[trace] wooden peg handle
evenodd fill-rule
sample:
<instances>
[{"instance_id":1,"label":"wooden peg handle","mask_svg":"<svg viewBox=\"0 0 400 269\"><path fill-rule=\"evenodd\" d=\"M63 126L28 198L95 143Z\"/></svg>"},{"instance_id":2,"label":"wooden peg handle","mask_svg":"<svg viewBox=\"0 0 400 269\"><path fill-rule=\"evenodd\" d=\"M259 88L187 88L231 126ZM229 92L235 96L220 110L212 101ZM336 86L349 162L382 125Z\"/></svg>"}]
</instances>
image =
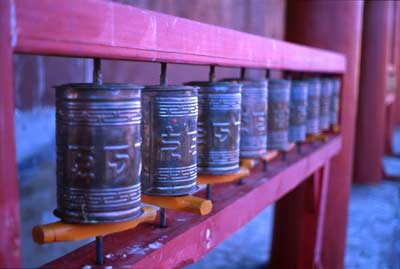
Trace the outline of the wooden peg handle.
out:
<instances>
[{"instance_id":1,"label":"wooden peg handle","mask_svg":"<svg viewBox=\"0 0 400 269\"><path fill-rule=\"evenodd\" d=\"M283 151L288 152L289 152L295 148L295 143L290 143L286 149Z\"/></svg>"},{"instance_id":2,"label":"wooden peg handle","mask_svg":"<svg viewBox=\"0 0 400 269\"><path fill-rule=\"evenodd\" d=\"M233 174L219 175L208 175L202 174L198 175L197 179L197 183L198 185L203 184L212 184L225 183L235 181L243 178L249 176L250 172L249 168L244 167L240 167L240 168L239 172Z\"/></svg>"},{"instance_id":3,"label":"wooden peg handle","mask_svg":"<svg viewBox=\"0 0 400 269\"><path fill-rule=\"evenodd\" d=\"M268 154L261 158L261 159L268 162L272 160L278 156L278 151L269 151L266 153Z\"/></svg>"},{"instance_id":4,"label":"wooden peg handle","mask_svg":"<svg viewBox=\"0 0 400 269\"><path fill-rule=\"evenodd\" d=\"M340 129L339 125L332 125L331 128L331 132L335 134L336 134L340 133Z\"/></svg>"},{"instance_id":5,"label":"wooden peg handle","mask_svg":"<svg viewBox=\"0 0 400 269\"><path fill-rule=\"evenodd\" d=\"M143 208L143 214L139 218L129 221L117 223L103 224L78 224L66 223L62 221L48 224L35 226L32 231L32 236L34 241L39 244L68 241L76 241L98 236L102 236L131 229L144 222L154 221L157 214L156 208L149 206L147 206Z\"/></svg>"},{"instance_id":6,"label":"wooden peg handle","mask_svg":"<svg viewBox=\"0 0 400 269\"><path fill-rule=\"evenodd\" d=\"M212 209L212 201L208 200L198 197L188 195L186 196L158 196L142 195L141 200L145 203L149 204L156 205L163 208L175 210L188 212L200 215L206 215L210 213Z\"/></svg>"},{"instance_id":7,"label":"wooden peg handle","mask_svg":"<svg viewBox=\"0 0 400 269\"><path fill-rule=\"evenodd\" d=\"M308 135L306 139L307 142L310 143L314 141L319 141L326 142L328 139L328 135L324 133L319 133L321 134L312 135Z\"/></svg>"},{"instance_id":8,"label":"wooden peg handle","mask_svg":"<svg viewBox=\"0 0 400 269\"><path fill-rule=\"evenodd\" d=\"M253 168L256 164L257 163L255 159L243 158L241 160L240 158L240 163L241 167L245 167L245 168L249 169Z\"/></svg>"}]
</instances>

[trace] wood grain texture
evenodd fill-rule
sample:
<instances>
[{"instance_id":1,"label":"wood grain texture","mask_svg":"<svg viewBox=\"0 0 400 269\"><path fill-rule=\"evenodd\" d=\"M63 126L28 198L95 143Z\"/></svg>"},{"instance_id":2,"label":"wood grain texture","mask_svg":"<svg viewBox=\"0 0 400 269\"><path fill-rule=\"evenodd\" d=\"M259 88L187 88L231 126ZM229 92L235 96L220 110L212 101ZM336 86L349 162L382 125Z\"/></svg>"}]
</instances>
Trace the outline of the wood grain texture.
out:
<instances>
[{"instance_id":1,"label":"wood grain texture","mask_svg":"<svg viewBox=\"0 0 400 269\"><path fill-rule=\"evenodd\" d=\"M382 162L384 154L385 124L385 99L387 92L387 68L389 61L389 1L380 1L378 2L366 2L364 12L362 51L360 73L360 87L358 107L356 139L355 144L354 171L354 181L358 183L371 184L376 184L381 182L382 178Z\"/></svg>"},{"instance_id":2,"label":"wood grain texture","mask_svg":"<svg viewBox=\"0 0 400 269\"><path fill-rule=\"evenodd\" d=\"M346 237L348 204L352 175L353 149L355 130L360 55L363 5L361 1L356 2L344 1L300 1L290 0L287 4L287 39L292 42L296 42L322 48L335 50L345 54L347 58L347 71L342 77L340 128L343 139L343 147L340 153L331 162L330 174L324 224L324 230L322 244L320 251L322 267L327 269L334 268L343 268ZM286 251L280 253L278 258L283 265L281 268L291 268L286 257L298 255L299 253L290 253ZM296 238L280 242L281 246L289 247ZM292 216L288 220L296 222L296 217ZM286 225L286 232L290 234L290 226ZM294 208L299 200L293 199ZM289 212L285 213L290 216Z\"/></svg>"},{"instance_id":3,"label":"wood grain texture","mask_svg":"<svg viewBox=\"0 0 400 269\"><path fill-rule=\"evenodd\" d=\"M112 258L107 260L107 264L116 268L153 268L155 264L159 268L179 268L185 265L195 262L253 218L262 210L279 199L299 185L340 151L341 145L341 136L331 137L327 144L320 143L316 147L304 146L304 156L293 152L288 153L288 163L277 160L271 162L267 173L262 172L262 165L260 164L254 168L251 175L245 180L243 185L238 185L234 183L215 185L213 189L213 210L209 215L201 217L189 213L173 211L167 211L168 227L163 229L159 229L157 223L151 224L145 224L135 229L105 237L105 253L112 253ZM85 265L93 264L95 245L91 243L44 266L44 268L80 268ZM204 191L198 195L204 195Z\"/></svg>"},{"instance_id":4,"label":"wood grain texture","mask_svg":"<svg viewBox=\"0 0 400 269\"><path fill-rule=\"evenodd\" d=\"M19 207L18 184L15 151L14 122L14 105L13 72L12 49L11 45L12 39L12 34L10 31L12 22L13 10L13 6L10 0L0 1L0 72L1 97L0 98L0 187L0 226L0 268L20 268Z\"/></svg>"},{"instance_id":5,"label":"wood grain texture","mask_svg":"<svg viewBox=\"0 0 400 269\"><path fill-rule=\"evenodd\" d=\"M176 63L199 64L212 64L224 66L238 66L260 68L280 68L289 70L318 71L329 73L341 73L345 71L346 65L345 58L339 53L317 49L235 31L133 7L115 3L91 0L87 1L70 0L36 2L20 0L14 0L16 10L15 51L23 53L91 57L153 61L162 61Z\"/></svg>"}]
</instances>

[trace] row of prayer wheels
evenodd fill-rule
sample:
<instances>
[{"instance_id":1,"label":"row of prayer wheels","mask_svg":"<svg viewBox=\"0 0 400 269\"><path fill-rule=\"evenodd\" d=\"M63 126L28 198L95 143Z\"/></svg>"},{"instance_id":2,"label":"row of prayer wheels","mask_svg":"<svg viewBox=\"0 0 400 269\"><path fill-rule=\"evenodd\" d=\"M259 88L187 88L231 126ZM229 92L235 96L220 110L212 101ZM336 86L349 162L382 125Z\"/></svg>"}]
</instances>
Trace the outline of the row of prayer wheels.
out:
<instances>
[{"instance_id":1,"label":"row of prayer wheels","mask_svg":"<svg viewBox=\"0 0 400 269\"><path fill-rule=\"evenodd\" d=\"M221 81L191 82L184 85L172 86L165 84L144 87L131 84L91 83L56 86L57 208L54 214L66 222L77 223L110 223L133 220L142 214L140 201L141 193L156 196L178 196L191 194L197 190L196 181L197 173L217 175L230 174L239 171L239 158L259 158L266 155L267 150L285 150L291 142L304 142L307 135L317 134L338 124L340 80L334 78L314 78L294 80L276 79L228 79Z\"/></svg>"}]
</instances>

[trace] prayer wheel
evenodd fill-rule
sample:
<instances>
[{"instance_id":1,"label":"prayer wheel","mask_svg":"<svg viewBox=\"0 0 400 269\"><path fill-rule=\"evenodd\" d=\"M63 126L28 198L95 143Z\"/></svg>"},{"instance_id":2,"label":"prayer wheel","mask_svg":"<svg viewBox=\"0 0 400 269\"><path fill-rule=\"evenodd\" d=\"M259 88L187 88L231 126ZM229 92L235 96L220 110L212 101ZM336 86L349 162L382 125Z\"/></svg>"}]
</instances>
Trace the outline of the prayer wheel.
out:
<instances>
[{"instance_id":1,"label":"prayer wheel","mask_svg":"<svg viewBox=\"0 0 400 269\"><path fill-rule=\"evenodd\" d=\"M330 115L331 101L333 84L332 80L327 78L326 78L321 79L320 105L319 126L320 130L323 131L328 130L330 125Z\"/></svg>"},{"instance_id":2,"label":"prayer wheel","mask_svg":"<svg viewBox=\"0 0 400 269\"><path fill-rule=\"evenodd\" d=\"M158 86L148 86L143 89L142 94L142 111L143 115L142 128L143 145L142 150L143 165L142 172L142 191L144 194L160 196L173 196L186 195L196 190L197 166L197 127L198 107L197 88L188 86L174 86L160 85Z\"/></svg>"},{"instance_id":3,"label":"prayer wheel","mask_svg":"<svg viewBox=\"0 0 400 269\"><path fill-rule=\"evenodd\" d=\"M306 132L310 135L315 135L320 133L319 121L320 119L319 114L320 116L320 100L321 84L319 79L315 78L310 78L312 79L306 79L305 82L307 83L308 87L307 118Z\"/></svg>"},{"instance_id":4,"label":"prayer wheel","mask_svg":"<svg viewBox=\"0 0 400 269\"><path fill-rule=\"evenodd\" d=\"M339 123L339 117L340 97L340 93L341 83L339 79L332 79L332 95L330 109L330 125L333 126L337 126Z\"/></svg>"},{"instance_id":5,"label":"prayer wheel","mask_svg":"<svg viewBox=\"0 0 400 269\"><path fill-rule=\"evenodd\" d=\"M306 82L300 80L296 80L291 82L290 101L290 109L289 132L289 142L301 142L305 141L306 137L307 106L308 86Z\"/></svg>"},{"instance_id":6,"label":"prayer wheel","mask_svg":"<svg viewBox=\"0 0 400 269\"><path fill-rule=\"evenodd\" d=\"M268 81L269 85L268 90L268 110L267 143L268 141L267 148L269 150L286 150L288 146L288 138L289 116L289 110L290 88L291 83L289 80L277 79L269 79Z\"/></svg>"},{"instance_id":7,"label":"prayer wheel","mask_svg":"<svg viewBox=\"0 0 400 269\"><path fill-rule=\"evenodd\" d=\"M214 174L218 175L235 173L239 171L240 128L241 108L241 84L230 82L191 82L187 85L199 86L199 92L198 96L199 100L198 142L198 172L204 174Z\"/></svg>"},{"instance_id":8,"label":"prayer wheel","mask_svg":"<svg viewBox=\"0 0 400 269\"><path fill-rule=\"evenodd\" d=\"M69 84L56 87L56 133L57 155L57 208L54 214L66 222L79 223L110 223L131 220L141 215L140 198L141 144L140 128L141 114L140 91L142 87L130 84L97 84L86 83L82 84Z\"/></svg>"},{"instance_id":9,"label":"prayer wheel","mask_svg":"<svg viewBox=\"0 0 400 269\"><path fill-rule=\"evenodd\" d=\"M240 157L245 158L258 158L266 155L267 151L267 121L268 99L268 81L265 79L248 79L240 80L231 79L223 81L235 81L242 85L241 114L240 139Z\"/></svg>"}]
</instances>

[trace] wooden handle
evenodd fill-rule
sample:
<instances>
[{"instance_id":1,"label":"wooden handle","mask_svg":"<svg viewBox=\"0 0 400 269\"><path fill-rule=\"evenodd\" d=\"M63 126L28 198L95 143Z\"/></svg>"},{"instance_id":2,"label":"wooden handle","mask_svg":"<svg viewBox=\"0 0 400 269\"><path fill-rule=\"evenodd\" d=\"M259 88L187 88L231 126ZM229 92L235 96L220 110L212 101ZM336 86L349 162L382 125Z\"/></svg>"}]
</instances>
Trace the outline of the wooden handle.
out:
<instances>
[{"instance_id":1,"label":"wooden handle","mask_svg":"<svg viewBox=\"0 0 400 269\"><path fill-rule=\"evenodd\" d=\"M268 162L272 160L278 156L278 151L269 151L266 153L268 154L261 158L261 159Z\"/></svg>"},{"instance_id":2,"label":"wooden handle","mask_svg":"<svg viewBox=\"0 0 400 269\"><path fill-rule=\"evenodd\" d=\"M163 208L175 210L188 212L200 215L206 215L210 213L212 209L212 201L208 200L198 197L188 195L186 196L175 196L177 197L169 196L156 196L142 195L141 200L145 203L149 204L156 205Z\"/></svg>"},{"instance_id":3,"label":"wooden handle","mask_svg":"<svg viewBox=\"0 0 400 269\"><path fill-rule=\"evenodd\" d=\"M208 175L202 174L198 175L197 179L197 183L198 185L203 184L212 184L225 183L241 179L250 175L250 171L248 168L244 167L240 167L240 168L239 172L233 174L219 175Z\"/></svg>"},{"instance_id":4,"label":"wooden handle","mask_svg":"<svg viewBox=\"0 0 400 269\"><path fill-rule=\"evenodd\" d=\"M289 145L288 143L288 147L283 151L288 152L295 148L295 144L294 143L290 143Z\"/></svg>"},{"instance_id":5,"label":"wooden handle","mask_svg":"<svg viewBox=\"0 0 400 269\"><path fill-rule=\"evenodd\" d=\"M143 214L138 218L131 221L117 223L103 224L76 224L61 222L63 221L48 224L35 226L32 231L32 236L34 241L39 244L58 242L83 240L88 238L110 234L130 229L135 227L141 223L145 222L154 221L156 218L157 213L156 209L150 206L143 207Z\"/></svg>"},{"instance_id":6,"label":"wooden handle","mask_svg":"<svg viewBox=\"0 0 400 269\"><path fill-rule=\"evenodd\" d=\"M242 158L244 159L240 159L240 166L249 169L253 168L256 164L256 160L254 159Z\"/></svg>"},{"instance_id":7,"label":"wooden handle","mask_svg":"<svg viewBox=\"0 0 400 269\"><path fill-rule=\"evenodd\" d=\"M328 140L328 136L324 133L319 133L321 134L312 135L308 135L306 139L307 142L309 143L315 141L321 141L326 142Z\"/></svg>"},{"instance_id":8,"label":"wooden handle","mask_svg":"<svg viewBox=\"0 0 400 269\"><path fill-rule=\"evenodd\" d=\"M332 125L331 128L331 132L335 134L338 134L340 132L340 128L339 125Z\"/></svg>"}]
</instances>

